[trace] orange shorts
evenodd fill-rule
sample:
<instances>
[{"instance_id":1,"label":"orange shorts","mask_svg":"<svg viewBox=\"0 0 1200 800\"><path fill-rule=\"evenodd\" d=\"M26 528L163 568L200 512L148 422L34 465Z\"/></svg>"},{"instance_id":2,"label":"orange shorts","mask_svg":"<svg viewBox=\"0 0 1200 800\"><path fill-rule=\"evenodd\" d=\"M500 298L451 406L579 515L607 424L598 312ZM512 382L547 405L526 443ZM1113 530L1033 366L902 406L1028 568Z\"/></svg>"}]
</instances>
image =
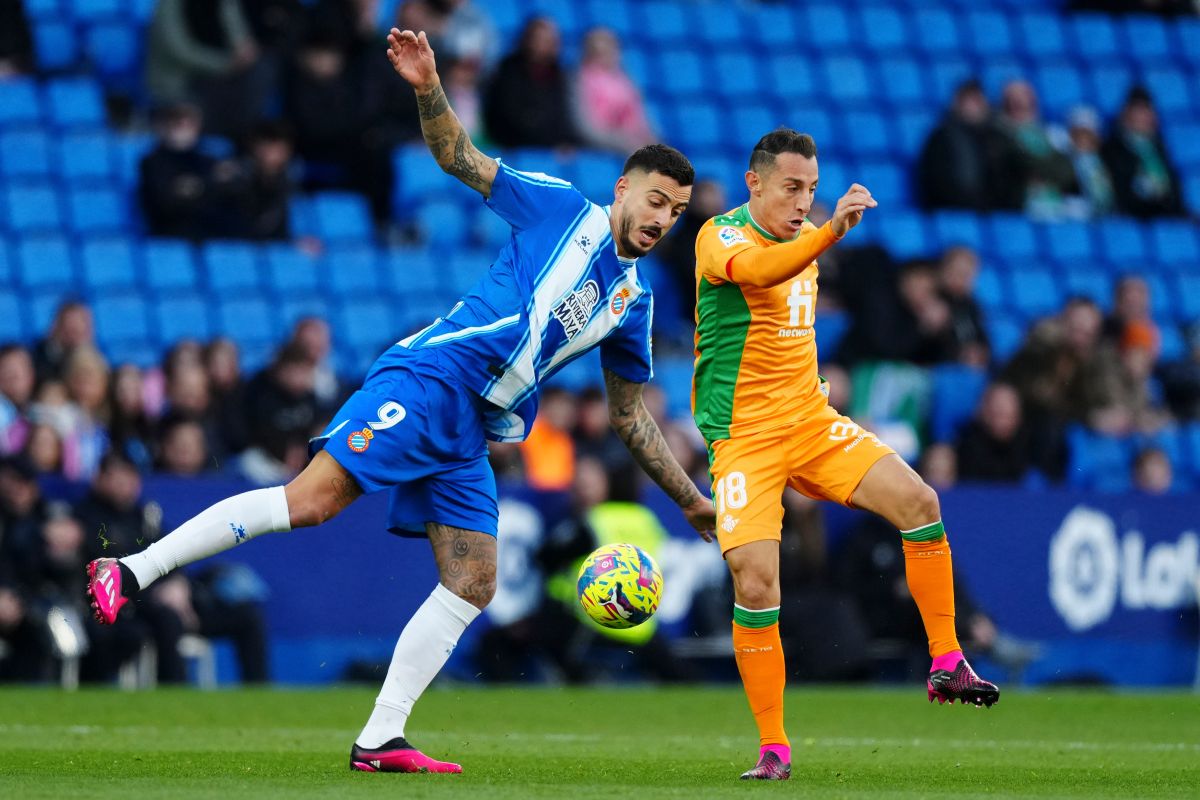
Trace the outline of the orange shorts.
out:
<instances>
[{"instance_id":1,"label":"orange shorts","mask_svg":"<svg viewBox=\"0 0 1200 800\"><path fill-rule=\"evenodd\" d=\"M813 499L828 500L850 506L853 493L870 468L881 458L895 452L872 434L827 405L813 416L800 422L761 433L718 441L710 449L710 468L714 483L712 492L717 512L717 533L722 552L753 541L781 539L783 490L788 486Z\"/></svg>"}]
</instances>

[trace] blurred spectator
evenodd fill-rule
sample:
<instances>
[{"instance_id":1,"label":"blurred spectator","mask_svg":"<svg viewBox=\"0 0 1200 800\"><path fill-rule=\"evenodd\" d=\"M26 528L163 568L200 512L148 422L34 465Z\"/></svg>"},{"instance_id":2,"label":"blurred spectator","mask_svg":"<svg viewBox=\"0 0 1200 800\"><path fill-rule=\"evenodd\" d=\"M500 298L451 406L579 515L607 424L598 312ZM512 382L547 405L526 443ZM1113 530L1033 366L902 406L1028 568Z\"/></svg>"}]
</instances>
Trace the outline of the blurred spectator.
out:
<instances>
[{"instance_id":1,"label":"blurred spectator","mask_svg":"<svg viewBox=\"0 0 1200 800\"><path fill-rule=\"evenodd\" d=\"M1103 216L1115 212L1116 198L1112 179L1100 154L1101 144L1100 120L1094 109L1083 105L1072 111L1069 120L1069 145L1068 154L1071 159L1080 196L1085 205L1080 216L1087 217Z\"/></svg>"},{"instance_id":2,"label":"blurred spectator","mask_svg":"<svg viewBox=\"0 0 1200 800\"><path fill-rule=\"evenodd\" d=\"M70 403L70 423L68 428L58 430L64 441L63 475L72 480L89 480L94 473L104 453L109 447L108 425L110 420L109 391L110 372L108 364L98 349L90 345L84 345L73 349L66 363L64 381Z\"/></svg>"},{"instance_id":3,"label":"blurred spectator","mask_svg":"<svg viewBox=\"0 0 1200 800\"><path fill-rule=\"evenodd\" d=\"M617 436L610 423L607 399L603 392L595 388L589 388L579 395L576 404L576 422L573 435L575 452L578 457L593 457L602 463L607 471L617 469L637 469L628 450Z\"/></svg>"},{"instance_id":4,"label":"blurred spectator","mask_svg":"<svg viewBox=\"0 0 1200 800\"><path fill-rule=\"evenodd\" d=\"M304 0L242 0L241 9L254 40L265 52L277 52L283 50L294 42L294 38L303 23L305 4Z\"/></svg>"},{"instance_id":5,"label":"blurred spectator","mask_svg":"<svg viewBox=\"0 0 1200 800\"><path fill-rule=\"evenodd\" d=\"M158 123L158 145L142 159L139 169L139 198L149 234L156 236L200 239L213 233L215 178L216 160L199 149L202 119L199 109L193 105L179 104L160 112Z\"/></svg>"},{"instance_id":6,"label":"blurred spectator","mask_svg":"<svg viewBox=\"0 0 1200 800\"><path fill-rule=\"evenodd\" d=\"M918 468L918 472L929 485L939 491L952 488L958 481L958 459L956 450L951 445L944 443L933 443L926 447L922 453Z\"/></svg>"},{"instance_id":7,"label":"blurred spectator","mask_svg":"<svg viewBox=\"0 0 1200 800\"><path fill-rule=\"evenodd\" d=\"M293 149L291 133L285 124L278 122L262 122L256 126L249 139L247 156L237 167L236 175L229 190L233 196L224 210L230 223L226 226L228 236L258 240L284 240L290 236L289 215L289 202L294 189L291 172Z\"/></svg>"},{"instance_id":8,"label":"blurred spectator","mask_svg":"<svg viewBox=\"0 0 1200 800\"><path fill-rule=\"evenodd\" d=\"M1121 277L1113 288L1113 312L1104 320L1103 333L1108 343L1119 347L1127 332L1136 325L1141 331L1152 332L1156 344L1159 339L1158 329L1153 319L1152 306L1149 287L1144 278L1136 274L1128 274Z\"/></svg>"},{"instance_id":9,"label":"blurred spectator","mask_svg":"<svg viewBox=\"0 0 1200 800\"><path fill-rule=\"evenodd\" d=\"M1194 15L1198 12L1195 0L1070 0L1067 7L1073 11L1094 11L1113 14L1151 13L1165 16Z\"/></svg>"},{"instance_id":10,"label":"blurred spectator","mask_svg":"<svg viewBox=\"0 0 1200 800\"><path fill-rule=\"evenodd\" d=\"M535 17L528 22L522 32L517 48L500 62L484 97L484 114L490 138L502 147L552 147L579 144L579 138L574 126L570 109L568 81L560 62L561 39L557 25L549 17Z\"/></svg>"},{"instance_id":11,"label":"blurred spectator","mask_svg":"<svg viewBox=\"0 0 1200 800\"><path fill-rule=\"evenodd\" d=\"M451 63L446 70L443 85L449 102L467 133L471 137L484 136L481 88L481 70L479 62L471 59L462 59Z\"/></svg>"},{"instance_id":12,"label":"blurred spectator","mask_svg":"<svg viewBox=\"0 0 1200 800\"><path fill-rule=\"evenodd\" d=\"M146 61L146 85L152 100L158 107L189 101L198 102L205 111L204 120L209 131L232 137L242 135L261 114L271 76L259 68L259 51L242 10L240 0L159 0L149 28Z\"/></svg>"},{"instance_id":13,"label":"blurred spectator","mask_svg":"<svg viewBox=\"0 0 1200 800\"><path fill-rule=\"evenodd\" d=\"M207 372L201 363L189 360L177 364L166 376L167 419L188 419L198 424L204 434L206 453L222 457L227 454L223 447L219 412L212 400Z\"/></svg>"},{"instance_id":14,"label":"blurred spectator","mask_svg":"<svg viewBox=\"0 0 1200 800\"><path fill-rule=\"evenodd\" d=\"M655 258L667 266L670 281L674 284L679 303L676 312L677 318L690 333L694 325L697 290L695 247L696 237L700 229L708 220L729 210L724 189L718 181L707 179L697 181L694 186L690 203L669 234L655 251ZM671 313L669 309L658 306L655 313Z\"/></svg>"},{"instance_id":15,"label":"blurred spectator","mask_svg":"<svg viewBox=\"0 0 1200 800\"><path fill-rule=\"evenodd\" d=\"M1200 322L1196 322L1188 327L1186 335L1187 351L1181 360L1164 365L1161 369L1160 376L1166 402L1174 415L1185 420L1200 420Z\"/></svg>"},{"instance_id":16,"label":"blurred spectator","mask_svg":"<svg viewBox=\"0 0 1200 800\"><path fill-rule=\"evenodd\" d=\"M343 398L344 392L334 364L330 327L327 321L319 317L311 316L297 320L287 345L293 345L306 357L313 367L313 393L325 413L332 413Z\"/></svg>"},{"instance_id":17,"label":"blurred spectator","mask_svg":"<svg viewBox=\"0 0 1200 800\"><path fill-rule=\"evenodd\" d=\"M0 79L32 71L34 64L34 53L33 42L28 21L25 12L23 0L0 0Z\"/></svg>"},{"instance_id":18,"label":"blurred spectator","mask_svg":"<svg viewBox=\"0 0 1200 800\"><path fill-rule=\"evenodd\" d=\"M77 346L94 344L94 325L91 310L84 302L77 300L65 300L57 309L49 332L34 348L33 357L38 385L50 379L59 381L63 376L63 369L68 357Z\"/></svg>"},{"instance_id":19,"label":"blurred spectator","mask_svg":"<svg viewBox=\"0 0 1200 800\"><path fill-rule=\"evenodd\" d=\"M899 276L897 287L899 302L895 313L886 318L872 320L877 329L874 338L880 349L868 354L877 358L906 361L922 365L928 365L954 360L958 350L950 303L939 293L938 274L928 262L912 262L904 267Z\"/></svg>"},{"instance_id":20,"label":"blurred spectator","mask_svg":"<svg viewBox=\"0 0 1200 800\"><path fill-rule=\"evenodd\" d=\"M582 60L574 80L573 95L575 125L586 144L592 147L614 151L624 156L656 139L647 119L641 93L621 66L621 46L615 34L607 28L594 28L584 38Z\"/></svg>"},{"instance_id":21,"label":"blurred spectator","mask_svg":"<svg viewBox=\"0 0 1200 800\"><path fill-rule=\"evenodd\" d=\"M109 434L112 450L131 460L139 469L146 470L152 466L152 451L154 435L154 423L146 409L143 393L143 380L141 370L133 364L123 364L117 370L113 378L110 401L111 415L109 425Z\"/></svg>"},{"instance_id":22,"label":"blurred spectator","mask_svg":"<svg viewBox=\"0 0 1200 800\"><path fill-rule=\"evenodd\" d=\"M976 210L1021 209L1024 198L1024 187L1021 180L1020 157L1012 139L994 119L986 97L978 81L969 80L957 88L950 110L924 143L917 171L920 198L925 208L963 208Z\"/></svg>"},{"instance_id":23,"label":"blurred spectator","mask_svg":"<svg viewBox=\"0 0 1200 800\"><path fill-rule=\"evenodd\" d=\"M32 464L24 457L0 459L0 545L1 562L14 560L19 562L22 554L29 554L37 545L42 524L51 516L51 506L43 496Z\"/></svg>"},{"instance_id":24,"label":"blurred spectator","mask_svg":"<svg viewBox=\"0 0 1200 800\"><path fill-rule=\"evenodd\" d=\"M142 487L141 475L133 462L118 453L109 453L103 460L86 496L75 508L74 513L87 533L86 551L88 560L101 557L112 557L140 551L161 535L162 512L157 504L145 504L141 503Z\"/></svg>"},{"instance_id":25,"label":"blurred spectator","mask_svg":"<svg viewBox=\"0 0 1200 800\"><path fill-rule=\"evenodd\" d=\"M1159 348L1157 330L1147 322L1134 322L1126 326L1117 348L1106 347L1095 361L1094 366L1085 373L1083 386L1084 421L1094 429L1103 433L1120 436L1137 431L1156 432L1169 421L1161 405L1161 393L1152 378Z\"/></svg>"},{"instance_id":26,"label":"blurred spectator","mask_svg":"<svg viewBox=\"0 0 1200 800\"><path fill-rule=\"evenodd\" d=\"M1132 482L1135 490L1152 495L1163 495L1173 491L1174 477L1172 464L1163 450L1155 447L1150 447L1140 451L1134 461L1132 468Z\"/></svg>"},{"instance_id":27,"label":"blurred spectator","mask_svg":"<svg viewBox=\"0 0 1200 800\"><path fill-rule=\"evenodd\" d=\"M0 569L0 681L31 682L45 678L49 657L49 648L43 627L31 615L27 599L14 580Z\"/></svg>"},{"instance_id":28,"label":"blurred spectator","mask_svg":"<svg viewBox=\"0 0 1200 800\"><path fill-rule=\"evenodd\" d=\"M64 446L62 438L53 426L39 422L31 427L22 455L29 463L35 474L49 476L62 476L64 461Z\"/></svg>"},{"instance_id":29,"label":"blurred spectator","mask_svg":"<svg viewBox=\"0 0 1200 800\"><path fill-rule=\"evenodd\" d=\"M1172 216L1184 214L1177 175L1172 167L1160 134L1158 116L1150 93L1142 87L1134 87L1128 94L1119 117L1102 149L1102 156L1112 177L1118 207L1121 212L1139 217Z\"/></svg>"},{"instance_id":30,"label":"blurred spectator","mask_svg":"<svg viewBox=\"0 0 1200 800\"><path fill-rule=\"evenodd\" d=\"M441 21L437 28L439 32L439 45L434 51L445 54L455 61L468 60L481 65L485 69L490 69L498 55L497 43L501 40L488 14L471 0L429 0L425 4Z\"/></svg>"},{"instance_id":31,"label":"blurred spectator","mask_svg":"<svg viewBox=\"0 0 1200 800\"><path fill-rule=\"evenodd\" d=\"M276 476L275 482L297 474L308 461L308 441L322 422L319 405L313 390L315 369L307 353L294 343L281 348L271 365L253 378L246 388L250 450L242 456L241 468L249 479L259 482L272 475Z\"/></svg>"},{"instance_id":32,"label":"blurred spectator","mask_svg":"<svg viewBox=\"0 0 1200 800\"><path fill-rule=\"evenodd\" d=\"M576 426L577 412L575 400L567 391L557 388L543 390L539 411L528 438L519 445L525 466L525 480L532 488L549 491L564 491L570 488L574 479L575 447L570 432Z\"/></svg>"},{"instance_id":33,"label":"blurred spectator","mask_svg":"<svg viewBox=\"0 0 1200 800\"><path fill-rule=\"evenodd\" d=\"M0 457L19 452L23 447L29 435L30 426L26 414L32 398L36 379L32 356L24 346L16 344L0 345Z\"/></svg>"},{"instance_id":34,"label":"blurred spectator","mask_svg":"<svg viewBox=\"0 0 1200 800\"><path fill-rule=\"evenodd\" d=\"M204 351L204 362L208 373L211 404L214 410L222 452L235 453L245 449L248 438L245 416L245 383L241 375L240 356L237 345L230 339L218 336L208 344Z\"/></svg>"},{"instance_id":35,"label":"blurred spectator","mask_svg":"<svg viewBox=\"0 0 1200 800\"><path fill-rule=\"evenodd\" d=\"M187 417L173 416L165 419L161 428L159 454L157 466L160 471L166 474L182 477L194 477L206 471L211 465L204 428L196 421Z\"/></svg>"},{"instance_id":36,"label":"blurred spectator","mask_svg":"<svg viewBox=\"0 0 1200 800\"><path fill-rule=\"evenodd\" d=\"M1069 158L1052 139L1052 131L1041 118L1037 95L1032 85L1025 80L1012 80L1003 89L1001 121L1016 144L1022 168L1021 178L1024 183L1024 207L1028 212L1043 216L1057 216L1063 209L1064 198L1076 192L1075 174Z\"/></svg>"},{"instance_id":37,"label":"blurred spectator","mask_svg":"<svg viewBox=\"0 0 1200 800\"><path fill-rule=\"evenodd\" d=\"M1029 432L1023 420L1020 396L1011 385L997 381L989 386L982 397L975 417L961 433L957 450L957 471L959 479L986 482L1020 482L1032 465L1032 452Z\"/></svg>"},{"instance_id":38,"label":"blurred spectator","mask_svg":"<svg viewBox=\"0 0 1200 800\"><path fill-rule=\"evenodd\" d=\"M988 365L990 354L989 343L984 324L984 316L981 308L973 295L979 268L979 257L970 247L956 246L946 250L941 259L939 271L939 285L941 296L949 306L952 358L960 363L982 368Z\"/></svg>"}]
</instances>

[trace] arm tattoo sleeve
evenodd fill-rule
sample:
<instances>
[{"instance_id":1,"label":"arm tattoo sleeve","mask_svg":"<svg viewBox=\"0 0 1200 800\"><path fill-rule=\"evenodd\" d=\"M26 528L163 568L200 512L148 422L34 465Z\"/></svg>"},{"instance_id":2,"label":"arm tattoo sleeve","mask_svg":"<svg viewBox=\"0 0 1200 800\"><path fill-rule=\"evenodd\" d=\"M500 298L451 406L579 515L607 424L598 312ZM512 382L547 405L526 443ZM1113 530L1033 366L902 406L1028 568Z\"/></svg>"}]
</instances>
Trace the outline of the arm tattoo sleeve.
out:
<instances>
[{"instance_id":1,"label":"arm tattoo sleeve","mask_svg":"<svg viewBox=\"0 0 1200 800\"><path fill-rule=\"evenodd\" d=\"M489 194L494 176L495 162L476 148L450 106L444 91L440 84L427 94L416 96L422 133L428 148L441 168L470 187L484 194Z\"/></svg>"},{"instance_id":2,"label":"arm tattoo sleeve","mask_svg":"<svg viewBox=\"0 0 1200 800\"><path fill-rule=\"evenodd\" d=\"M618 435L644 470L679 506L684 508L702 499L702 495L671 453L662 433L642 401L642 385L625 380L606 369L604 373L611 422Z\"/></svg>"}]
</instances>

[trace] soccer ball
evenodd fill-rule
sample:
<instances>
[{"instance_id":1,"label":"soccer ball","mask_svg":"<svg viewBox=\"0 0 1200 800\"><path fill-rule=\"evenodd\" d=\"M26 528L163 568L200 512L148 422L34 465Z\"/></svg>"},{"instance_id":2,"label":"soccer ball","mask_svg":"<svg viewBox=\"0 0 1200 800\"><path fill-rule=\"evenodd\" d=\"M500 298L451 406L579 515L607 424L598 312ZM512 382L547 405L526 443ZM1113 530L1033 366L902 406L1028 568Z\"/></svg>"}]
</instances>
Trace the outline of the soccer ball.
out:
<instances>
[{"instance_id":1,"label":"soccer ball","mask_svg":"<svg viewBox=\"0 0 1200 800\"><path fill-rule=\"evenodd\" d=\"M647 621L656 611L661 597L663 582L662 574L657 564L645 551L633 545L623 543L603 546L597 549L584 560L579 573L577 587L580 602L586 614L597 623L608 628L629 628Z\"/></svg>"}]
</instances>

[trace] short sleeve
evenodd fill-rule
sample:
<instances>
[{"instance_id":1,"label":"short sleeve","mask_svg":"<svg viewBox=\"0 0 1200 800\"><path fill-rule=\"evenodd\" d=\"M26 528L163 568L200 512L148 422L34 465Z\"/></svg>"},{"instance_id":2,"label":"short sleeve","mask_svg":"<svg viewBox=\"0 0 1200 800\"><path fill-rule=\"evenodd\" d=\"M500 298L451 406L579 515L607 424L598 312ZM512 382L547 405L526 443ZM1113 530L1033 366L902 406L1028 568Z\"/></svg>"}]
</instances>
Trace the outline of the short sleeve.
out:
<instances>
[{"instance_id":1,"label":"short sleeve","mask_svg":"<svg viewBox=\"0 0 1200 800\"><path fill-rule=\"evenodd\" d=\"M582 209L588 202L569 182L541 173L523 172L513 169L499 159L499 167L488 198L485 202L493 211L517 230L528 229L554 215Z\"/></svg>"},{"instance_id":2,"label":"short sleeve","mask_svg":"<svg viewBox=\"0 0 1200 800\"><path fill-rule=\"evenodd\" d=\"M701 275L717 282L732 281L728 265L735 256L744 251L759 246L747 236L740 225L722 224L719 217L703 226L697 238L696 251L698 268Z\"/></svg>"},{"instance_id":3,"label":"short sleeve","mask_svg":"<svg viewBox=\"0 0 1200 800\"><path fill-rule=\"evenodd\" d=\"M653 376L651 348L651 335L653 316L653 298L647 291L629 310L630 317L600 343L601 364L603 368L632 383L647 383Z\"/></svg>"}]
</instances>

